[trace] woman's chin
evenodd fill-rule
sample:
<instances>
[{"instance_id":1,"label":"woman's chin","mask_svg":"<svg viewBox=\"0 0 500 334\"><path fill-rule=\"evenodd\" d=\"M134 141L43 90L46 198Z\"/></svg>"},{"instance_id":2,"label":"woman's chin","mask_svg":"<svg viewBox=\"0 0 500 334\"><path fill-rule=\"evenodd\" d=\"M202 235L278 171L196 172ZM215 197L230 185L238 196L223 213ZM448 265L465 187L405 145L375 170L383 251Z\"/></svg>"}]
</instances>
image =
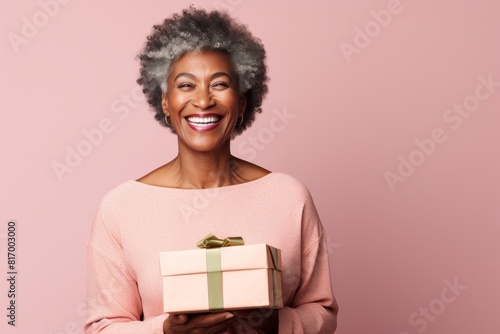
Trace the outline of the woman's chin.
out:
<instances>
[{"instance_id":1,"label":"woman's chin","mask_svg":"<svg viewBox=\"0 0 500 334\"><path fill-rule=\"evenodd\" d=\"M199 138L197 139L184 142L184 145L188 147L190 151L202 153L217 153L223 150L227 144L228 141L222 142L218 140L206 138Z\"/></svg>"},{"instance_id":2,"label":"woman's chin","mask_svg":"<svg viewBox=\"0 0 500 334\"><path fill-rule=\"evenodd\" d=\"M198 132L190 130L186 130L188 131L183 131L182 138L183 139L179 138L179 142L183 145L189 147L193 151L207 153L212 152L216 153L224 149L229 145L230 141L230 137L219 131L210 131Z\"/></svg>"}]
</instances>

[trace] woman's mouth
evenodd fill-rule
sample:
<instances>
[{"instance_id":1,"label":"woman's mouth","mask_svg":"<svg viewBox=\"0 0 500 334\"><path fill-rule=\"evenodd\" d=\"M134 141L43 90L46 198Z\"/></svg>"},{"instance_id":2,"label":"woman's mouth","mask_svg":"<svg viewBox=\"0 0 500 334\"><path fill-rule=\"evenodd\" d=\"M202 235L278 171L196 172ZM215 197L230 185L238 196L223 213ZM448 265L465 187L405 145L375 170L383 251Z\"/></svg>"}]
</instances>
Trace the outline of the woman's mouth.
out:
<instances>
[{"instance_id":1,"label":"woman's mouth","mask_svg":"<svg viewBox=\"0 0 500 334\"><path fill-rule=\"evenodd\" d=\"M219 115L198 115L196 116L193 115L185 117L188 124L193 130L201 132L208 131L213 129L219 125L223 117Z\"/></svg>"}]
</instances>

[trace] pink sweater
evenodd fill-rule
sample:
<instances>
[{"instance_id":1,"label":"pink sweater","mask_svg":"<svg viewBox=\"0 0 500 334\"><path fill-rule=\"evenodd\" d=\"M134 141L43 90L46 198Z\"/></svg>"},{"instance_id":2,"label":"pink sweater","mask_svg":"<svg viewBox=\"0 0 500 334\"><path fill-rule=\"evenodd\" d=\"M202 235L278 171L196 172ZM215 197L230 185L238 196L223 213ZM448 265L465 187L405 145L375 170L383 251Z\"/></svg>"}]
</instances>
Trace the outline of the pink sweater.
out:
<instances>
[{"instance_id":1,"label":"pink sweater","mask_svg":"<svg viewBox=\"0 0 500 334\"><path fill-rule=\"evenodd\" d=\"M283 265L282 278L284 308L279 310L279 333L288 334L295 333L332 334L336 326L336 302L332 292L325 234L310 194L304 185L290 176L279 173L271 173L259 179L238 185L208 189L178 189L153 186L135 181L128 181L118 186L104 197L96 213L87 250L87 313L85 333L148 334L163 334L162 325L168 315L162 311L162 282L159 270L159 252L196 248L196 242L209 233L222 237L239 235L243 237L246 244L266 243L281 249Z\"/></svg>"}]
</instances>

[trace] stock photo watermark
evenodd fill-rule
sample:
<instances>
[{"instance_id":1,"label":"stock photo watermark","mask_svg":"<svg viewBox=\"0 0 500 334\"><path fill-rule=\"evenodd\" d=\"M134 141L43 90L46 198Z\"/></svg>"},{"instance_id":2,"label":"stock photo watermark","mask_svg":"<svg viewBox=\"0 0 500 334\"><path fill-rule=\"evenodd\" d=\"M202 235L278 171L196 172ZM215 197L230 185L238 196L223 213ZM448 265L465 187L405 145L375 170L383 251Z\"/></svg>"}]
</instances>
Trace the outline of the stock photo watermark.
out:
<instances>
[{"instance_id":1,"label":"stock photo watermark","mask_svg":"<svg viewBox=\"0 0 500 334\"><path fill-rule=\"evenodd\" d=\"M477 76L478 83L472 94L467 96L459 103L455 103L444 111L442 115L442 119L449 129L442 127L437 127L430 131L428 135L422 139L416 138L414 141L414 149L407 154L398 156L398 166L392 171L388 170L384 172L383 176L391 192L395 192L398 184L403 183L412 175L413 175L418 167L423 165L427 160L431 156L437 151L439 146L448 140L449 134L453 131L460 129L464 121L473 115L479 108L482 102L490 98L500 85L500 81L494 81L492 73L487 76Z\"/></svg>"},{"instance_id":2,"label":"stock photo watermark","mask_svg":"<svg viewBox=\"0 0 500 334\"><path fill-rule=\"evenodd\" d=\"M212 3L215 9L220 10L231 12L232 12L245 1L243 0L217 0Z\"/></svg>"},{"instance_id":3,"label":"stock photo watermark","mask_svg":"<svg viewBox=\"0 0 500 334\"><path fill-rule=\"evenodd\" d=\"M18 252L18 232L16 220L9 220L6 224L6 235L5 239L6 243L5 247L6 253L7 270L6 271L7 290L6 295L8 299L6 310L7 310L7 324L11 326L16 326L18 309L17 298L19 289L18 284L18 260L17 256Z\"/></svg>"},{"instance_id":4,"label":"stock photo watermark","mask_svg":"<svg viewBox=\"0 0 500 334\"><path fill-rule=\"evenodd\" d=\"M184 223L192 224L191 217L199 215L201 211L207 208L213 198L217 196L220 191L220 187L215 187L211 188L207 188L202 192L197 192L193 195L190 205L183 203L177 206L182 215ZM213 181L222 180L229 178L229 173L225 172L218 172L220 173L210 175Z\"/></svg>"},{"instance_id":5,"label":"stock photo watermark","mask_svg":"<svg viewBox=\"0 0 500 334\"><path fill-rule=\"evenodd\" d=\"M353 27L354 35L351 43L343 41L339 44L339 47L348 64L352 63L352 57L361 53L363 49L367 48L375 38L379 36L383 30L389 26L395 16L399 14L403 11L404 7L400 0L391 0L387 2L385 9L375 10L370 11L371 19L361 28L357 26Z\"/></svg>"},{"instance_id":6,"label":"stock photo watermark","mask_svg":"<svg viewBox=\"0 0 500 334\"><path fill-rule=\"evenodd\" d=\"M85 302L81 302L76 305L75 312L77 319L66 322L60 329L55 332L51 332L48 334L68 334L83 333L84 328L83 324L85 316L88 314L93 314L98 313L107 309L106 307L111 303L117 302L117 298L114 297L124 294L123 288L118 283L116 277L120 277L124 275L111 269L114 273L112 278L108 282L106 287L101 290L99 295L93 296Z\"/></svg>"},{"instance_id":7,"label":"stock photo watermark","mask_svg":"<svg viewBox=\"0 0 500 334\"><path fill-rule=\"evenodd\" d=\"M39 31L45 27L52 19L58 15L63 6L68 4L72 0L39 0L37 4L39 8L34 14L27 16L22 16L20 28L17 32L12 31L7 34L7 37L12 48L15 54L19 53L21 48L29 43L34 38L38 35Z\"/></svg>"},{"instance_id":8,"label":"stock photo watermark","mask_svg":"<svg viewBox=\"0 0 500 334\"><path fill-rule=\"evenodd\" d=\"M441 314L443 314L450 305L456 301L468 287L459 283L456 276L453 281L446 279L443 281L444 287L437 298L432 299L427 305L419 307L418 310L410 314L408 320L409 325L418 333L422 333L429 327L430 323L435 322ZM402 331L398 334L410 334L413 332L406 331Z\"/></svg>"},{"instance_id":9,"label":"stock photo watermark","mask_svg":"<svg viewBox=\"0 0 500 334\"><path fill-rule=\"evenodd\" d=\"M281 109L275 108L272 111L273 115L269 121L268 126L261 128L256 135L248 135L237 147L236 151L239 156L246 160L253 160L258 154L258 152L264 150L275 138L276 134L282 132L291 122L297 116L288 112L286 106ZM203 210L209 206L210 202L220 191L220 187L208 188L203 192L196 193L192 198L191 203L187 204L180 204L178 207L182 215L183 219L186 223L191 223L192 217L200 214ZM220 172L212 177L213 180L223 180L231 176L226 172ZM238 166L229 166L228 169L229 170Z\"/></svg>"},{"instance_id":10,"label":"stock photo watermark","mask_svg":"<svg viewBox=\"0 0 500 334\"><path fill-rule=\"evenodd\" d=\"M329 255L331 255L342 246L340 245L342 244L334 242L334 240L330 233L326 233L327 250Z\"/></svg>"},{"instance_id":11,"label":"stock photo watermark","mask_svg":"<svg viewBox=\"0 0 500 334\"><path fill-rule=\"evenodd\" d=\"M286 106L281 109L273 108L272 111L273 115L269 121L268 125L260 129L256 135L248 135L237 147L238 154L242 156L243 159L250 160L255 159L259 151L263 151L269 143L270 144L275 138L275 135L285 130L288 125L296 118L296 115L289 113Z\"/></svg>"},{"instance_id":12,"label":"stock photo watermark","mask_svg":"<svg viewBox=\"0 0 500 334\"><path fill-rule=\"evenodd\" d=\"M93 151L103 143L106 136L112 133L116 128L117 120L122 121L126 119L130 114L130 112L139 106L139 104L145 100L141 87L136 86L128 93L121 94L119 98L115 99L109 107L113 117L105 117L101 119L95 127L84 129L81 132L81 138L75 145L66 145L65 150L66 150L64 159L58 161L54 160L51 164L52 169L59 182L63 181L66 174L70 174L83 163L84 159L90 155Z\"/></svg>"}]
</instances>

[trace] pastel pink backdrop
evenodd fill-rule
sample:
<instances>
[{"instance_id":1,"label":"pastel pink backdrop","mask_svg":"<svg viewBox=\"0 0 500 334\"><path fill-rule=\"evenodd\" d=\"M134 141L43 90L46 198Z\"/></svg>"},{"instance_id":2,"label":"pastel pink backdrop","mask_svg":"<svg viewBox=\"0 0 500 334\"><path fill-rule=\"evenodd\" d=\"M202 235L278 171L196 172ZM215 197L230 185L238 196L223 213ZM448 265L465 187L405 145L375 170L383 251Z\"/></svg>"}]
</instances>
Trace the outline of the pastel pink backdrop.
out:
<instances>
[{"instance_id":1,"label":"pastel pink backdrop","mask_svg":"<svg viewBox=\"0 0 500 334\"><path fill-rule=\"evenodd\" d=\"M233 153L272 170L290 173L309 185L328 235L334 289L340 305L338 334L500 333L500 270L498 265L500 221L500 136L499 127L500 87L500 38L499 2L458 0L439 1L383 0L359 1L292 1L207 0L194 3L199 7L224 6L263 40L268 52L270 93L254 126L233 142ZM186 1L60 1L57 9L54 0L26 1L1 1L1 159L0 238L2 278L6 274L6 223L13 218L18 223L18 309L16 329L8 325L4 315L0 326L2 333L81 333L83 319L85 245L94 212L103 194L126 179L135 179L172 158L176 151L176 138L155 122L143 98L137 93L138 64L135 58L153 24L191 4ZM58 178L53 168L54 161L64 165L68 150L80 148L86 155ZM85 146L85 133L103 124L108 133L94 137L95 144ZM1 278L0 309L7 311L6 280ZM447 110L465 102L471 111L456 112ZM480 78L495 82L485 87ZM36 22L35 30L25 27ZM18 44L10 41L16 33Z\"/></svg>"}]
</instances>

